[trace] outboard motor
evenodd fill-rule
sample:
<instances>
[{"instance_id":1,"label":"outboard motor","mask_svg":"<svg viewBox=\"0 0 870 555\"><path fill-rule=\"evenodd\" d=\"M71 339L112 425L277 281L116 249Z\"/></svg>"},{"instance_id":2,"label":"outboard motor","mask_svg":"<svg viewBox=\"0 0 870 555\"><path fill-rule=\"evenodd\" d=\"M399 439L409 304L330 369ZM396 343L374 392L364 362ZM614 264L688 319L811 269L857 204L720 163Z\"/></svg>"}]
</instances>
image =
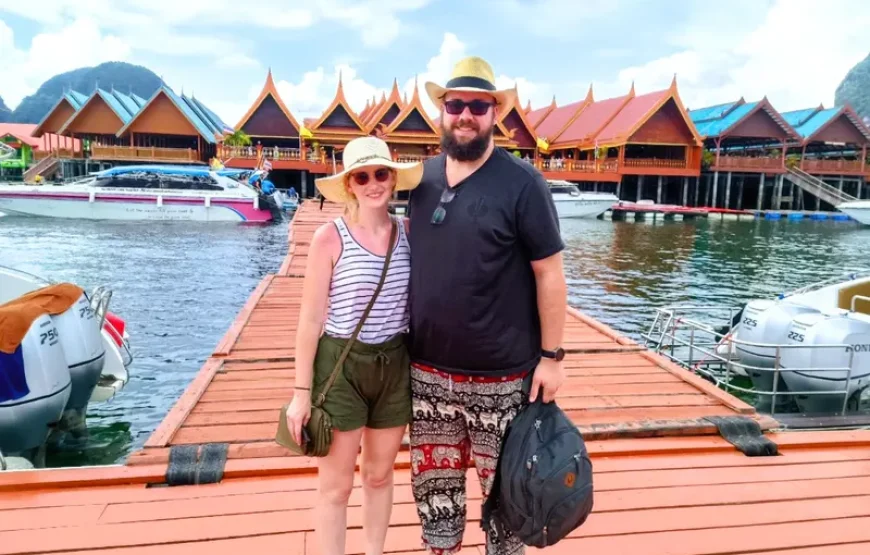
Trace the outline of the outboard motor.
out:
<instances>
[{"instance_id":1,"label":"outboard motor","mask_svg":"<svg viewBox=\"0 0 870 555\"><path fill-rule=\"evenodd\" d=\"M260 190L258 191L259 203L260 209L268 209L273 219L273 220L280 221L284 219L284 214L283 207L277 203L273 195L271 194L266 194Z\"/></svg>"},{"instance_id":2,"label":"outboard motor","mask_svg":"<svg viewBox=\"0 0 870 555\"><path fill-rule=\"evenodd\" d=\"M773 392L774 378L774 369L776 365L776 345L786 344L788 331L793 319L800 314L817 313L817 309L796 304L786 301L762 300L751 300L744 308L738 335L740 342L735 345L735 350L742 364L749 366L746 370L755 391ZM764 412L770 412L772 408L772 395L759 395L755 405L757 410ZM776 398L778 411L787 410L791 396L778 394ZM787 393L788 387L781 373L777 385L777 392ZM764 344L770 346L747 345L742 342ZM785 350L780 348L780 358Z\"/></svg>"},{"instance_id":3,"label":"outboard motor","mask_svg":"<svg viewBox=\"0 0 870 555\"><path fill-rule=\"evenodd\" d=\"M796 317L788 333L789 343L806 347L783 349L782 366L792 371L782 372L783 379L787 381L792 391L817 391L822 394L795 395L795 399L802 412L810 413L839 413L845 404L842 391L846 389L848 376L848 399L870 385L870 317L838 309L825 313L807 314ZM840 367L845 370L823 370ZM840 393L823 394L827 391ZM846 345L837 347L823 345ZM851 369L851 374L844 369Z\"/></svg>"},{"instance_id":4,"label":"outboard motor","mask_svg":"<svg viewBox=\"0 0 870 555\"><path fill-rule=\"evenodd\" d=\"M103 344L100 323L92 308L86 293L82 292L78 300L64 312L52 317L59 334L72 382L71 393L58 431L69 432L76 437L84 434L85 415L89 400L98 382L104 367L106 352Z\"/></svg>"},{"instance_id":5,"label":"outboard motor","mask_svg":"<svg viewBox=\"0 0 870 555\"><path fill-rule=\"evenodd\" d=\"M28 319L21 308L9 305L0 307L0 324L9 326L30 324L22 339L12 351L0 350L0 449L6 456L23 456L32 459L45 443L52 427L59 421L70 396L71 380L65 354L58 331L51 317L44 313L35 318Z\"/></svg>"}]
</instances>

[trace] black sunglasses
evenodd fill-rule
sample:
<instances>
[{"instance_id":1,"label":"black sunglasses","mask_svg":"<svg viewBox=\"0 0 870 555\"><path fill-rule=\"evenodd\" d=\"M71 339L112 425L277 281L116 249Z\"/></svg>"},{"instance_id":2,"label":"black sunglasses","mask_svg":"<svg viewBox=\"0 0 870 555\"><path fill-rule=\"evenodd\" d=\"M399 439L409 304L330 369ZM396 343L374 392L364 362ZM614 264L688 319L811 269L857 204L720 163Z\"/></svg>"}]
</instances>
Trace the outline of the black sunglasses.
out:
<instances>
[{"instance_id":1,"label":"black sunglasses","mask_svg":"<svg viewBox=\"0 0 870 555\"><path fill-rule=\"evenodd\" d=\"M437 225L441 224L446 217L446 210L445 205L451 202L456 197L456 191L452 188L446 187L442 193L439 203L432 215L431 222L432 224Z\"/></svg>"},{"instance_id":2,"label":"black sunglasses","mask_svg":"<svg viewBox=\"0 0 870 555\"><path fill-rule=\"evenodd\" d=\"M473 116L484 116L493 105L494 107L494 103L476 99L468 102L458 99L454 99L444 102L444 106L447 113L451 115L458 115L462 113L467 106Z\"/></svg>"}]
</instances>

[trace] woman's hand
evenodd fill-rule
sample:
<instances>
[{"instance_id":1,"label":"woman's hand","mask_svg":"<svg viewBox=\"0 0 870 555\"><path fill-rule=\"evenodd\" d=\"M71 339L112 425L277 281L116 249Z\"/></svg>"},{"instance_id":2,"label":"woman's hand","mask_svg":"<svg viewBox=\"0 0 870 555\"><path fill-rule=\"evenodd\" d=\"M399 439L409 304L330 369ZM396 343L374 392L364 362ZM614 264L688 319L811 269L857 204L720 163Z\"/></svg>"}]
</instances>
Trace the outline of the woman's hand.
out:
<instances>
[{"instance_id":1,"label":"woman's hand","mask_svg":"<svg viewBox=\"0 0 870 555\"><path fill-rule=\"evenodd\" d=\"M288 429L297 444L302 446L302 428L308 423L311 412L311 398L307 391L297 391L294 395L294 397L287 409L285 415L287 423Z\"/></svg>"}]
</instances>

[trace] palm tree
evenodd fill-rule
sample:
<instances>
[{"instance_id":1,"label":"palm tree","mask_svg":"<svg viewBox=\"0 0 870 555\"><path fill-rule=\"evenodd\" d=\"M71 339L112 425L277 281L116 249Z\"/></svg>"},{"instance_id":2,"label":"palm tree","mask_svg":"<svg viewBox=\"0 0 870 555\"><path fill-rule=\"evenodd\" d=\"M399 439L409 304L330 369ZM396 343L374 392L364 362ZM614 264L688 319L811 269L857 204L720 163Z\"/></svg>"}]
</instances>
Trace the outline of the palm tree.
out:
<instances>
[{"instance_id":1,"label":"palm tree","mask_svg":"<svg viewBox=\"0 0 870 555\"><path fill-rule=\"evenodd\" d=\"M250 146L252 142L251 138L244 131L240 130L235 130L234 132L226 136L223 143L227 146Z\"/></svg>"}]
</instances>

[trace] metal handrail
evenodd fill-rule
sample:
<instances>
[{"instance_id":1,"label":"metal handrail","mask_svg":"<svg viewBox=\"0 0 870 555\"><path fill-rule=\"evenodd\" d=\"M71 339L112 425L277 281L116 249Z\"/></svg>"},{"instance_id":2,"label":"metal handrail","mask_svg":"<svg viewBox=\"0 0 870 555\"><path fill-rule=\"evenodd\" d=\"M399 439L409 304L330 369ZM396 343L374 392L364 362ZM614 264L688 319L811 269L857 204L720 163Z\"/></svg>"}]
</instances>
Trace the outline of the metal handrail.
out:
<instances>
[{"instance_id":1,"label":"metal handrail","mask_svg":"<svg viewBox=\"0 0 870 555\"><path fill-rule=\"evenodd\" d=\"M841 414L845 414L848 407L849 393L852 383L852 369L855 353L849 350L848 367L782 368L780 362L783 349L814 349L847 348L845 344L794 345L753 342L731 337L733 316L738 309L734 307L710 307L683 306L658 309L654 323L643 337L655 345L656 352L683 367L707 376L717 385L731 391L736 391L748 394L771 397L771 415L775 414L777 396L786 395L778 390L780 376L781 372L797 372L811 370L815 372L846 372L845 390L806 391L788 391L787 395L843 395ZM753 366L731 359L736 345L775 349L774 368ZM774 372L773 386L771 391L747 388L731 383L735 368L747 371ZM703 311L727 311L731 314L727 334L720 333L705 324L692 319L678 317L678 311L689 312ZM702 366L716 364L724 365L725 375L723 379ZM728 343L728 359L723 357L714 351L727 337ZM683 360L674 353L677 346L687 347L690 351L687 360ZM680 325L688 329L690 336L688 341L678 338L675 332ZM696 336L697 332L708 334L715 339L711 342L701 342ZM656 324L662 322L662 314L666 314L667 325L656 334ZM706 358L695 360L696 352L702 354ZM669 347L670 353L662 352Z\"/></svg>"}]
</instances>

